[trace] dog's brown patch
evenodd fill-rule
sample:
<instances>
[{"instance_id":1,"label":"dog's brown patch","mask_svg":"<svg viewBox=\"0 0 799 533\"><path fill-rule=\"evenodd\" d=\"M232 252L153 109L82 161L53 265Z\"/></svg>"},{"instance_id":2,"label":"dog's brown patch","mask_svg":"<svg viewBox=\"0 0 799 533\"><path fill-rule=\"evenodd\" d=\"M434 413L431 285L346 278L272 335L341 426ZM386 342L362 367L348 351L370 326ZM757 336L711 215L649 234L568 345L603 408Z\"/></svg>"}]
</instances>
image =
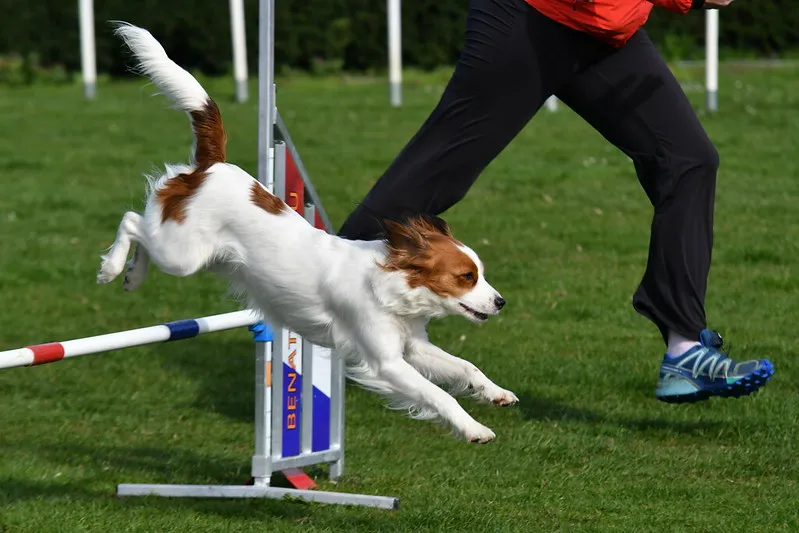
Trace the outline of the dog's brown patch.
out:
<instances>
[{"instance_id":1,"label":"dog's brown patch","mask_svg":"<svg viewBox=\"0 0 799 533\"><path fill-rule=\"evenodd\" d=\"M461 243L453 237L447 224L439 217L419 216L401 222L385 221L389 251L386 261L382 266L385 270L403 271L411 288L425 286L437 295L444 297L457 297L469 291L477 284L479 273L477 265L460 247Z\"/></svg>"},{"instance_id":2,"label":"dog's brown patch","mask_svg":"<svg viewBox=\"0 0 799 533\"><path fill-rule=\"evenodd\" d=\"M170 220L180 223L186 220L186 206L188 201L202 184L206 177L206 169L195 169L193 172L181 174L166 180L164 184L156 193L156 198L161 205L162 215L161 219L163 223Z\"/></svg>"},{"instance_id":3,"label":"dog's brown patch","mask_svg":"<svg viewBox=\"0 0 799 533\"><path fill-rule=\"evenodd\" d=\"M199 167L209 167L215 163L226 161L226 146L227 138L220 111L216 103L210 97L202 111L194 111L190 112L192 119L192 125L196 141L195 152L195 161Z\"/></svg>"},{"instance_id":4,"label":"dog's brown patch","mask_svg":"<svg viewBox=\"0 0 799 533\"><path fill-rule=\"evenodd\" d=\"M279 214L289 207L276 196L272 194L264 187L259 183L254 181L251 187L251 194L250 196L252 203L269 213L275 215Z\"/></svg>"},{"instance_id":5,"label":"dog's brown patch","mask_svg":"<svg viewBox=\"0 0 799 533\"><path fill-rule=\"evenodd\" d=\"M162 208L162 223L171 220L180 223L186 220L186 207L189 200L201 186L207 176L208 170L213 164L226 161L226 134L219 109L216 103L210 97L202 110L191 112L193 130L196 144L194 157L197 167L191 172L178 175L166 181L162 187L156 193L156 197Z\"/></svg>"}]
</instances>

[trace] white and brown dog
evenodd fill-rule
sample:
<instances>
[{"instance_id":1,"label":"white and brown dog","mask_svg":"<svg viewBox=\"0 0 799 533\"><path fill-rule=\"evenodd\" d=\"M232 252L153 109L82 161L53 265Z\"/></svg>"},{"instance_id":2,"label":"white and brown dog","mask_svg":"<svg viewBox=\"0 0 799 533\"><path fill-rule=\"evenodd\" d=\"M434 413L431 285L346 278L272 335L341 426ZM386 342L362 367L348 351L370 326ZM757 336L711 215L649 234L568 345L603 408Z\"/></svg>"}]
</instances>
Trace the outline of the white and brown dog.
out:
<instances>
[{"instance_id":1,"label":"white and brown dog","mask_svg":"<svg viewBox=\"0 0 799 533\"><path fill-rule=\"evenodd\" d=\"M137 244L123 286L132 291L144 281L150 260L169 275L188 276L206 267L230 279L233 289L246 296L246 303L274 325L287 327L315 344L333 349L346 358L348 377L368 388L389 397L417 418L443 418L461 435L472 442L489 442L496 434L472 418L451 395L430 380L501 406L518 402L516 395L494 384L475 366L438 348L427 339L426 326L431 318L459 314L479 323L498 313L506 301L484 278L483 265L474 251L453 238L445 222L435 217L420 217L400 222L386 221L386 241L349 241L316 229L241 168L226 162L226 135L218 107L194 77L171 60L149 31L121 22L115 29L137 58L139 72L150 79L181 110L188 113L194 133L193 161L187 165L167 165L162 176L151 177L144 215L128 211L123 217L115 241L104 256L97 280L107 284L123 272L131 245Z\"/></svg>"}]
</instances>

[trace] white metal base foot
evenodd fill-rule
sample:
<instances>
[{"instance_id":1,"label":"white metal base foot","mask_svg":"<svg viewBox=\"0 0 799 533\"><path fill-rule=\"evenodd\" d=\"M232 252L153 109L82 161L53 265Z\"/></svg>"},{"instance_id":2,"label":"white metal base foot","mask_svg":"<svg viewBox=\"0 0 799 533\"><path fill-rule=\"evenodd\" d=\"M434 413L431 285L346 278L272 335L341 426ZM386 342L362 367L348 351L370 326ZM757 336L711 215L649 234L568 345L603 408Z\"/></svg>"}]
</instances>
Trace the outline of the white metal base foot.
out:
<instances>
[{"instance_id":1,"label":"white metal base foot","mask_svg":"<svg viewBox=\"0 0 799 533\"><path fill-rule=\"evenodd\" d=\"M351 505L371 507L386 509L398 509L400 499L391 497L295 489L265 486L233 485L218 486L206 485L135 484L120 484L117 488L117 496L146 496L151 495L178 498L265 498L273 499L295 498L307 501L328 504Z\"/></svg>"}]
</instances>

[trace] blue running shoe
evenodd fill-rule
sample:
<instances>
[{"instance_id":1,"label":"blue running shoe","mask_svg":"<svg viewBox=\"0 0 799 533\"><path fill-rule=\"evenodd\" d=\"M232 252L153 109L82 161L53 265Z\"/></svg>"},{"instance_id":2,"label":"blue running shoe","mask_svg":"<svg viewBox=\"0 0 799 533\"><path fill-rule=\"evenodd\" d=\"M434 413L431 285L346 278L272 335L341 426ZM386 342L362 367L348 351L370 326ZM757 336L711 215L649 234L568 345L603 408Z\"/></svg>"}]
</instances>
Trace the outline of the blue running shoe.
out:
<instances>
[{"instance_id":1,"label":"blue running shoe","mask_svg":"<svg viewBox=\"0 0 799 533\"><path fill-rule=\"evenodd\" d=\"M665 354L660 370L659 378L655 394L657 399L671 403L687 403L705 400L713 396L726 397L738 397L748 395L756 391L767 383L774 373L774 368L771 362L765 359L742 362L734 361L721 351L722 338L716 331L704 330L700 333L700 344L677 356Z\"/></svg>"}]
</instances>

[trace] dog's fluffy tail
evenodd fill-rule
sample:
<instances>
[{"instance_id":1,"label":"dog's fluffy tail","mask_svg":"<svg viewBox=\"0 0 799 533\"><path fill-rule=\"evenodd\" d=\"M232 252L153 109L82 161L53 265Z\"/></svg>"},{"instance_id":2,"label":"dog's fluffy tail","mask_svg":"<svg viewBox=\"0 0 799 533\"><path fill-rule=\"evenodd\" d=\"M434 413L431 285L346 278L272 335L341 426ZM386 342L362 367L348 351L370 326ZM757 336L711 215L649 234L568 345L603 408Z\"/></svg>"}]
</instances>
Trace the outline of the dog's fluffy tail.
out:
<instances>
[{"instance_id":1,"label":"dog's fluffy tail","mask_svg":"<svg viewBox=\"0 0 799 533\"><path fill-rule=\"evenodd\" d=\"M176 107L189 115L194 133L193 159L198 167L208 167L218 162L224 162L226 158L226 134L219 109L217 105L193 76L170 59L162 46L148 31L125 22L114 22L115 34L121 38L132 52L138 62L134 71L148 78L174 103Z\"/></svg>"}]
</instances>

